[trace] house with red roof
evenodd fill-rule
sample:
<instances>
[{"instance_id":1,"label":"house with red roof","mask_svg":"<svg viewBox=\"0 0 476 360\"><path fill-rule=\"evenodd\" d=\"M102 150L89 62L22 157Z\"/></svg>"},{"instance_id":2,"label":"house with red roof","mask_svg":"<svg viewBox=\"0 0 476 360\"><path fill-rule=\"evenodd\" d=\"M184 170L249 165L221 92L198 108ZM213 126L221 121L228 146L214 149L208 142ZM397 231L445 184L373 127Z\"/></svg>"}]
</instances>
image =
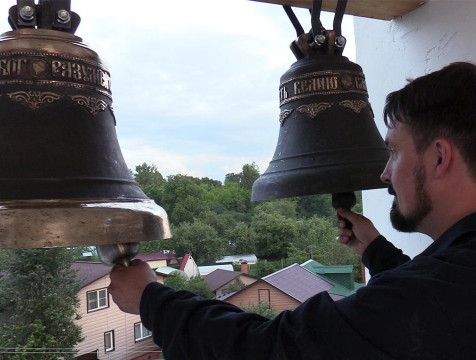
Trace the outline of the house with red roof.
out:
<instances>
[{"instance_id":1,"label":"house with red roof","mask_svg":"<svg viewBox=\"0 0 476 360\"><path fill-rule=\"evenodd\" d=\"M176 257L175 253L169 252L170 253L158 252L148 254L140 254L136 255L134 259L139 259L148 263L152 269L155 269L161 267L178 265L179 263Z\"/></svg>"},{"instance_id":2,"label":"house with red roof","mask_svg":"<svg viewBox=\"0 0 476 360\"><path fill-rule=\"evenodd\" d=\"M184 272L188 277L188 278L192 278L200 275L199 271L198 270L198 266L190 253L186 253L183 258L180 266L180 270Z\"/></svg>"},{"instance_id":3,"label":"house with red roof","mask_svg":"<svg viewBox=\"0 0 476 360\"><path fill-rule=\"evenodd\" d=\"M77 322L81 327L84 340L76 346L78 360L95 360L99 359L118 360L134 360L159 359L161 355L161 349L153 343L151 333L143 326L139 315L126 314L119 309L108 292L108 287L110 282L109 275L111 267L98 262L79 261L73 264L73 269L77 270L77 278L83 284L79 294L80 304L78 311L81 317ZM164 283L164 275L157 273L158 282ZM157 257L151 257L153 261Z\"/></svg>"},{"instance_id":4,"label":"house with red roof","mask_svg":"<svg viewBox=\"0 0 476 360\"><path fill-rule=\"evenodd\" d=\"M238 284L242 284L246 286L250 285L260 279L259 278L251 275L239 272L220 269L217 269L212 272L208 274L203 276L203 278L210 287L216 296L220 296L229 292L230 285Z\"/></svg>"},{"instance_id":5,"label":"house with red roof","mask_svg":"<svg viewBox=\"0 0 476 360\"><path fill-rule=\"evenodd\" d=\"M330 290L335 286L331 282L317 276L313 273L305 268L297 264L294 264L260 279L243 289L220 299L240 307L256 306L262 303L267 303L275 310L279 312L286 310L293 310L306 300L320 292L327 291L333 300L338 300L343 298L344 296L331 293Z\"/></svg>"}]
</instances>

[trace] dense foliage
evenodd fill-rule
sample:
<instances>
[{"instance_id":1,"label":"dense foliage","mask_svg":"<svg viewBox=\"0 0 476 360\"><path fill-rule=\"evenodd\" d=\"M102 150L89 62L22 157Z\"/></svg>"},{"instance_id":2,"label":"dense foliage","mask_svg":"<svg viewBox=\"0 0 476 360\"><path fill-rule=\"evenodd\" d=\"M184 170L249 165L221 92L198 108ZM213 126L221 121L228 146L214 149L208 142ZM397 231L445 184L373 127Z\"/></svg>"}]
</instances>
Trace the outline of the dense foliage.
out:
<instances>
[{"instance_id":1,"label":"dense foliage","mask_svg":"<svg viewBox=\"0 0 476 360\"><path fill-rule=\"evenodd\" d=\"M208 264L225 255L236 254L255 253L261 261L251 269L254 275L263 276L296 262L301 263L312 258L326 265L354 264L356 281L360 280L360 257L350 252L347 248L336 241L335 210L331 207L331 195L325 195L275 200L258 203L250 203L251 184L260 176L257 164L245 164L239 174L231 173L226 175L224 184L219 181L207 178L198 178L185 175L172 175L164 178L156 167L145 163L136 167L134 175L146 194L167 211L172 225L173 239L143 243L141 251L174 250L179 257L190 251L198 264ZM361 194L357 194L359 199L354 211L361 212Z\"/></svg>"},{"instance_id":2,"label":"dense foliage","mask_svg":"<svg viewBox=\"0 0 476 360\"><path fill-rule=\"evenodd\" d=\"M57 359L61 357L68 359L74 359L74 346L81 341L81 328L74 323L74 319L78 318L77 309L79 302L78 294L82 285L76 280L76 274L71 268L72 263L78 255L76 250L58 248L54 249L2 250L0 254L0 265L2 273L0 284L0 308L7 320L0 328L0 359Z\"/></svg>"},{"instance_id":3,"label":"dense foliage","mask_svg":"<svg viewBox=\"0 0 476 360\"><path fill-rule=\"evenodd\" d=\"M267 303L259 303L258 305L240 306L245 312L252 312L262 316L269 319L274 319L279 313L279 312L275 310Z\"/></svg>"},{"instance_id":4,"label":"dense foliage","mask_svg":"<svg viewBox=\"0 0 476 360\"><path fill-rule=\"evenodd\" d=\"M172 273L173 277L169 277L165 279L164 284L176 290L185 290L190 291L200 296L205 299L211 299L215 296L213 292L203 278L199 277L200 276L189 279L184 275L177 272Z\"/></svg>"}]
</instances>

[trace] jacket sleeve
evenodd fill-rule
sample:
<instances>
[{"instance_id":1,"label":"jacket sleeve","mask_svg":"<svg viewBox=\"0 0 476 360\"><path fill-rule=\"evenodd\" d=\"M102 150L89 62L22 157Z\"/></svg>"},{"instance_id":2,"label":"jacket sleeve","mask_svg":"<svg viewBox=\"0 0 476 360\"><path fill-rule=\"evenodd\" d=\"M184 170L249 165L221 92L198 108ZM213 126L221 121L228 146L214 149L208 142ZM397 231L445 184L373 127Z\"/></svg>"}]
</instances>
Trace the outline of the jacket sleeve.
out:
<instances>
[{"instance_id":1,"label":"jacket sleeve","mask_svg":"<svg viewBox=\"0 0 476 360\"><path fill-rule=\"evenodd\" d=\"M409 261L410 259L407 255L403 254L401 250L397 248L384 237L385 236L380 235L371 243L369 245L362 255L362 261L369 270L371 277L383 271L392 269Z\"/></svg>"},{"instance_id":2,"label":"jacket sleeve","mask_svg":"<svg viewBox=\"0 0 476 360\"><path fill-rule=\"evenodd\" d=\"M228 303L214 300L203 300L188 291L177 291L157 283L151 283L144 291L141 301L141 316L143 324L152 331L154 340L162 349L167 360L219 360L250 359L257 360L284 359L288 360L319 359L390 359L361 335L355 326L342 314L354 312L349 309L343 312L326 292L320 293L306 301L293 311L284 311L272 321L252 313L247 313ZM352 302L342 303L343 307L354 307ZM368 327L364 322L361 326Z\"/></svg>"}]
</instances>

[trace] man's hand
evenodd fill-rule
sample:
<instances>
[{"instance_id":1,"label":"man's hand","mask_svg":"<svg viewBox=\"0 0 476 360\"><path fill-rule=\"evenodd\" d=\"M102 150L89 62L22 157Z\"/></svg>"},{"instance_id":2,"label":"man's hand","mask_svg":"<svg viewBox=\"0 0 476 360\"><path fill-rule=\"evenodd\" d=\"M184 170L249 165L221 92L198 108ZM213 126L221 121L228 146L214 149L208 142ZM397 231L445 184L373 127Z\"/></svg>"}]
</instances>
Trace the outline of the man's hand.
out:
<instances>
[{"instance_id":1,"label":"man's hand","mask_svg":"<svg viewBox=\"0 0 476 360\"><path fill-rule=\"evenodd\" d=\"M111 272L110 275L111 282L108 289L114 301L122 311L133 314L140 314L140 302L142 294L147 285L158 280L156 273L152 270L148 264L140 260L133 260L127 268L121 265L116 265Z\"/></svg>"},{"instance_id":2,"label":"man's hand","mask_svg":"<svg viewBox=\"0 0 476 360\"><path fill-rule=\"evenodd\" d=\"M339 227L338 238L340 243L347 245L351 250L360 255L362 255L365 250L370 243L377 238L380 234L371 221L365 217L348 210L340 208L337 212L338 218L337 226ZM343 220L347 220L352 224L352 228L346 227L346 222Z\"/></svg>"}]
</instances>

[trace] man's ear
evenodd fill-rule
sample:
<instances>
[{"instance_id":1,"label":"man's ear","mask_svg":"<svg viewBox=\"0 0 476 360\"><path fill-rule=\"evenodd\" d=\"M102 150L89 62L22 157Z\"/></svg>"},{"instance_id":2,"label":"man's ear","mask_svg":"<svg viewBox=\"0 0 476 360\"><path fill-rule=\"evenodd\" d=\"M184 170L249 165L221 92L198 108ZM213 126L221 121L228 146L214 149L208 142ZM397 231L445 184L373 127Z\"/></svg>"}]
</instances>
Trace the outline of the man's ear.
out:
<instances>
[{"instance_id":1,"label":"man's ear","mask_svg":"<svg viewBox=\"0 0 476 360\"><path fill-rule=\"evenodd\" d=\"M454 151L453 144L449 141L445 139L440 139L435 140L432 145L434 171L435 178L440 178L445 175L448 171L453 160L454 155Z\"/></svg>"}]
</instances>

